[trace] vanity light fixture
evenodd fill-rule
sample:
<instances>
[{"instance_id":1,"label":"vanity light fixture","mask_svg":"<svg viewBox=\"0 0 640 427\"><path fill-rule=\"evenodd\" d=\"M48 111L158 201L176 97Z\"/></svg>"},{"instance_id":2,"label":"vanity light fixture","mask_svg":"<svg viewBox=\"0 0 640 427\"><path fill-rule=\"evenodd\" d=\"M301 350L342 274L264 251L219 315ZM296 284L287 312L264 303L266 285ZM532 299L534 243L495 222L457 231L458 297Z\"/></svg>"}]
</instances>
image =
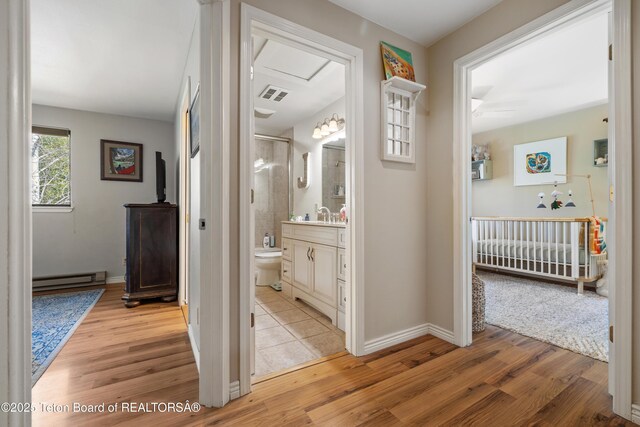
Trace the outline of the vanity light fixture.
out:
<instances>
[{"instance_id":1,"label":"vanity light fixture","mask_svg":"<svg viewBox=\"0 0 640 427\"><path fill-rule=\"evenodd\" d=\"M337 113L335 113L329 118L325 118L321 124L319 121L313 131L312 137L315 139L321 139L328 136L338 132L344 129L345 124L345 120L339 117Z\"/></svg>"}]
</instances>

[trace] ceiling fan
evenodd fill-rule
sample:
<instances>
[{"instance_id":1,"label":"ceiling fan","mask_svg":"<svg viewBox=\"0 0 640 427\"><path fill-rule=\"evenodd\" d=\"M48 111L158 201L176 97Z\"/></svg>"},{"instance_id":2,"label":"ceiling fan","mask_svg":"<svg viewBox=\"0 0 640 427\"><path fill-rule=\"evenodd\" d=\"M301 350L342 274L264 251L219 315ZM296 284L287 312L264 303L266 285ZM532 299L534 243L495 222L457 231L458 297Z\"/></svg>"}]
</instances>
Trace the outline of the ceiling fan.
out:
<instances>
[{"instance_id":1,"label":"ceiling fan","mask_svg":"<svg viewBox=\"0 0 640 427\"><path fill-rule=\"evenodd\" d=\"M472 114L474 118L511 118L517 110L518 107L522 106L525 103L521 101L493 102L485 102L486 95L492 90L493 86L477 86L472 89L472 97L471 101L472 107Z\"/></svg>"}]
</instances>

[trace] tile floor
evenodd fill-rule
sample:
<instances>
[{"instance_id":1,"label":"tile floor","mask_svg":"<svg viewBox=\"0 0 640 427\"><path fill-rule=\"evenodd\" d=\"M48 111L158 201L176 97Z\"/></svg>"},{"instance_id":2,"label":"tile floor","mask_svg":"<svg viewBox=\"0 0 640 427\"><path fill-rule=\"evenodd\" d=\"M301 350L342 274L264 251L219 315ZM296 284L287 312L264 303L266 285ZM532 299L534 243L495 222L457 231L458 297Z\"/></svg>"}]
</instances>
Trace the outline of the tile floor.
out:
<instances>
[{"instance_id":1,"label":"tile floor","mask_svg":"<svg viewBox=\"0 0 640 427\"><path fill-rule=\"evenodd\" d=\"M311 361L315 359L343 351L345 346L345 333L332 325L330 319L301 301L295 301L286 297L269 287L256 287L256 301L255 312L256 318L255 331L255 377L259 377Z\"/></svg>"}]
</instances>

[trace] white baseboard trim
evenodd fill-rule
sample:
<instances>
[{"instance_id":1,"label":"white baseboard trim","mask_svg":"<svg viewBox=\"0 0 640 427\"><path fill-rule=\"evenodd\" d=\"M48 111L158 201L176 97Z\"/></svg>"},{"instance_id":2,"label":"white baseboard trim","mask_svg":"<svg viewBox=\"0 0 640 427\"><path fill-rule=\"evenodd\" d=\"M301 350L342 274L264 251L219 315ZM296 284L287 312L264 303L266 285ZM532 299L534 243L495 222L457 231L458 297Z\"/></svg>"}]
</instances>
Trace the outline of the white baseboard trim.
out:
<instances>
[{"instance_id":1,"label":"white baseboard trim","mask_svg":"<svg viewBox=\"0 0 640 427\"><path fill-rule=\"evenodd\" d=\"M364 351L364 355L370 354L375 352L407 341L415 338L429 334L454 344L454 337L453 332L444 329L436 325L426 323L417 326L393 333L365 342Z\"/></svg>"},{"instance_id":2,"label":"white baseboard trim","mask_svg":"<svg viewBox=\"0 0 640 427\"><path fill-rule=\"evenodd\" d=\"M636 404L632 404L631 417L631 421L636 424L640 424L640 405Z\"/></svg>"},{"instance_id":3,"label":"white baseboard trim","mask_svg":"<svg viewBox=\"0 0 640 427\"><path fill-rule=\"evenodd\" d=\"M196 364L198 371L199 373L200 371L200 356L198 348L196 344L191 325L189 325L188 328L188 334L192 350Z\"/></svg>"},{"instance_id":4,"label":"white baseboard trim","mask_svg":"<svg viewBox=\"0 0 640 427\"><path fill-rule=\"evenodd\" d=\"M415 338L425 335L429 333L429 324L423 324L417 326L393 333L382 336L365 342L364 349L364 355L370 354L375 352L409 340Z\"/></svg>"},{"instance_id":5,"label":"white baseboard trim","mask_svg":"<svg viewBox=\"0 0 640 427\"><path fill-rule=\"evenodd\" d=\"M234 400L240 397L240 385L239 381L233 381L235 382L231 382L229 388L230 400Z\"/></svg>"},{"instance_id":6,"label":"white baseboard trim","mask_svg":"<svg viewBox=\"0 0 640 427\"><path fill-rule=\"evenodd\" d=\"M433 324L429 324L429 334L448 342L455 345L455 340L454 333L439 326Z\"/></svg>"},{"instance_id":7,"label":"white baseboard trim","mask_svg":"<svg viewBox=\"0 0 640 427\"><path fill-rule=\"evenodd\" d=\"M125 276L111 276L106 278L106 284L110 284L123 283L125 282Z\"/></svg>"}]
</instances>

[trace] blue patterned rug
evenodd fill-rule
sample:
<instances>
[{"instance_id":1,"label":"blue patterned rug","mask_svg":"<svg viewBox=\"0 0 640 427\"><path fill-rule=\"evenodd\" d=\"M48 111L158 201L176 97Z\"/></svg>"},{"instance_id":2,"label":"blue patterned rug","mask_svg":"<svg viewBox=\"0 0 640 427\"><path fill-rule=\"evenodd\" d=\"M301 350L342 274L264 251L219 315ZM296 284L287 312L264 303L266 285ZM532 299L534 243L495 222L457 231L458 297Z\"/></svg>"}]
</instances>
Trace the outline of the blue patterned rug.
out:
<instances>
[{"instance_id":1,"label":"blue patterned rug","mask_svg":"<svg viewBox=\"0 0 640 427\"><path fill-rule=\"evenodd\" d=\"M32 300L32 386L36 383L85 317L97 302L103 293L104 289L38 296L34 296Z\"/></svg>"}]
</instances>

